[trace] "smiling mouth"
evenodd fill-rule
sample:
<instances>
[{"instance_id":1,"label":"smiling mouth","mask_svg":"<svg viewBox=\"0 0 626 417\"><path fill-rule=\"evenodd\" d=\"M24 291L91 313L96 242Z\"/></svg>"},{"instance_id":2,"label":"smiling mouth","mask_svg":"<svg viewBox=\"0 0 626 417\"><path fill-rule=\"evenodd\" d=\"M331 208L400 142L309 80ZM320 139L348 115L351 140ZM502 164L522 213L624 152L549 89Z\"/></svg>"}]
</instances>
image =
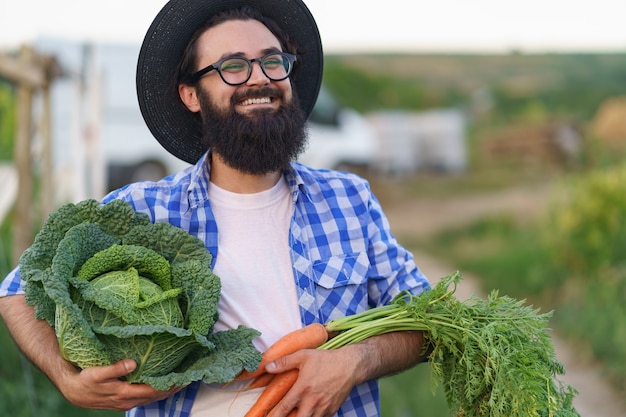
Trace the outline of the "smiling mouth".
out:
<instances>
[{"instance_id":1,"label":"smiling mouth","mask_svg":"<svg viewBox=\"0 0 626 417\"><path fill-rule=\"evenodd\" d=\"M269 97L261 97L259 98L251 98L245 99L239 102L239 105L244 106L254 105L263 104L271 104L273 100Z\"/></svg>"}]
</instances>

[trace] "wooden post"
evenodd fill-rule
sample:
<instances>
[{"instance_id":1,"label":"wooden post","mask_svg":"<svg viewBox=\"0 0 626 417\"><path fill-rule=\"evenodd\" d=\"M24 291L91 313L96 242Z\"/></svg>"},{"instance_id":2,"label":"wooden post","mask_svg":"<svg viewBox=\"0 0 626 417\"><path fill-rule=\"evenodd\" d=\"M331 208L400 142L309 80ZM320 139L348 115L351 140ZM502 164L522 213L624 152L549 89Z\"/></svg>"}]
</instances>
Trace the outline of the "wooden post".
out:
<instances>
[{"instance_id":1,"label":"wooden post","mask_svg":"<svg viewBox=\"0 0 626 417\"><path fill-rule=\"evenodd\" d=\"M13 251L12 260L16 265L23 251L32 243L36 219L34 215L38 206L38 212L45 216L53 209L53 199L52 178L53 174L51 150L51 116L50 87L53 80L61 75L56 59L49 56L39 56L30 46L23 46L18 57L0 54L0 75L8 79L16 85L16 96L17 120L14 149L14 164L18 179L18 192L14 203L15 219L12 227ZM32 142L34 126L33 119L33 97L40 90L43 95L43 112L40 128L42 140L42 151L39 169L42 187L40 204L36 204L32 155Z\"/></svg>"},{"instance_id":2,"label":"wooden post","mask_svg":"<svg viewBox=\"0 0 626 417\"><path fill-rule=\"evenodd\" d=\"M33 236L32 206L33 202L33 176L31 166L32 109L33 97L33 87L25 83L19 83L17 90L17 116L18 120L14 148L14 161L18 176L18 193L15 204L15 221L12 229L13 249L13 262L16 266L22 252L30 246ZM26 66L32 65L34 53L29 47L23 47L20 54L20 61Z\"/></svg>"},{"instance_id":3,"label":"wooden post","mask_svg":"<svg viewBox=\"0 0 626 417\"><path fill-rule=\"evenodd\" d=\"M42 110L41 131L42 144L41 155L41 174L40 178L41 190L41 218L44 222L49 214L54 208L54 192L53 188L54 184L53 177L54 173L52 155L52 137L51 118L52 118L50 85L48 84L43 87L42 92L43 106Z\"/></svg>"}]
</instances>

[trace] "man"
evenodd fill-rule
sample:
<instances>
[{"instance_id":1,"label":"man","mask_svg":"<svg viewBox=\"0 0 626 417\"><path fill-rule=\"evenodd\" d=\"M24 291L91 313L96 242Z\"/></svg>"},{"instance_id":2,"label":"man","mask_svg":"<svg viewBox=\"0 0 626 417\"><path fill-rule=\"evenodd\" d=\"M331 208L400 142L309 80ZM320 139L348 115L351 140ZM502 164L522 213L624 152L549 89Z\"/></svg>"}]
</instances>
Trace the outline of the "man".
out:
<instances>
[{"instance_id":1,"label":"man","mask_svg":"<svg viewBox=\"0 0 626 417\"><path fill-rule=\"evenodd\" d=\"M146 122L158 141L173 154L195 166L155 183L134 183L110 194L103 200L124 199L156 221L167 221L201 238L214 256L213 270L221 279L223 287L215 331L244 325L262 331L255 345L262 351L285 333L313 322L323 322L387 303L401 290L418 293L429 286L408 252L395 241L379 205L365 181L351 174L317 171L293 162L306 144L305 121L315 102L322 77L322 47L313 17L300 0L211 0L172 0L163 8L148 31L140 54L137 75L139 102ZM1 284L0 295L0 311L18 345L72 403L84 407L129 410L128 416L243 416L259 392L195 384L162 392L140 384L130 385L117 379L134 370L135 362L129 359L106 367L93 367L80 371L61 358L53 331L46 323L35 319L31 308L25 304L17 269ZM283 417L296 408L298 417L339 415L371 417L379 415L377 378L406 369L422 359L422 333L399 332L371 338L361 343L331 351L304 350L270 363L267 370L275 374L297 367L300 376L272 415Z\"/></svg>"}]
</instances>

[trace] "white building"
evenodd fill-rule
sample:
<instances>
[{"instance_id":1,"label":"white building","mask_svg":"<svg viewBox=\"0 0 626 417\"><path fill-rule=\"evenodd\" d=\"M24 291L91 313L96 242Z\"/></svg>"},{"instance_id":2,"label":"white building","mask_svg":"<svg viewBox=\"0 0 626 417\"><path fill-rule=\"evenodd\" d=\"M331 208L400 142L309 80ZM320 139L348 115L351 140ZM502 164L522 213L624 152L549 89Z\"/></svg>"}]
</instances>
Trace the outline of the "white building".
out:
<instances>
[{"instance_id":1,"label":"white building","mask_svg":"<svg viewBox=\"0 0 626 417\"><path fill-rule=\"evenodd\" d=\"M380 148L378 156L374 164L379 171L394 174L409 174L419 170L430 170L455 173L464 171L467 166L467 148L466 117L461 111L453 109L438 109L420 112L390 111L375 112L368 115L368 118L377 131L380 142Z\"/></svg>"}]
</instances>

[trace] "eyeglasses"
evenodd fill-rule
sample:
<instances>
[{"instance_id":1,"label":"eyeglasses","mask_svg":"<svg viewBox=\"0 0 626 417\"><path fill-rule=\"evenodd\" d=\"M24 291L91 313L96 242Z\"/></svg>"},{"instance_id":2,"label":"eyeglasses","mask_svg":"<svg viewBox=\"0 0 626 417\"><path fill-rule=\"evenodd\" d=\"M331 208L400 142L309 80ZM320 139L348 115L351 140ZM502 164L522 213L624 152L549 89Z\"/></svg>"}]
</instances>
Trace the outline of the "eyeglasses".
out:
<instances>
[{"instance_id":1,"label":"eyeglasses","mask_svg":"<svg viewBox=\"0 0 626 417\"><path fill-rule=\"evenodd\" d=\"M226 57L196 72L190 76L188 80L191 84L195 84L201 78L212 70L216 70L225 83L234 86L244 84L250 79L252 72L252 66L254 62L258 62L262 71L266 77L273 81L280 81L286 79L290 74L293 68L293 65L296 60L296 56L283 52L272 52L260 58L248 59L240 56Z\"/></svg>"}]
</instances>

